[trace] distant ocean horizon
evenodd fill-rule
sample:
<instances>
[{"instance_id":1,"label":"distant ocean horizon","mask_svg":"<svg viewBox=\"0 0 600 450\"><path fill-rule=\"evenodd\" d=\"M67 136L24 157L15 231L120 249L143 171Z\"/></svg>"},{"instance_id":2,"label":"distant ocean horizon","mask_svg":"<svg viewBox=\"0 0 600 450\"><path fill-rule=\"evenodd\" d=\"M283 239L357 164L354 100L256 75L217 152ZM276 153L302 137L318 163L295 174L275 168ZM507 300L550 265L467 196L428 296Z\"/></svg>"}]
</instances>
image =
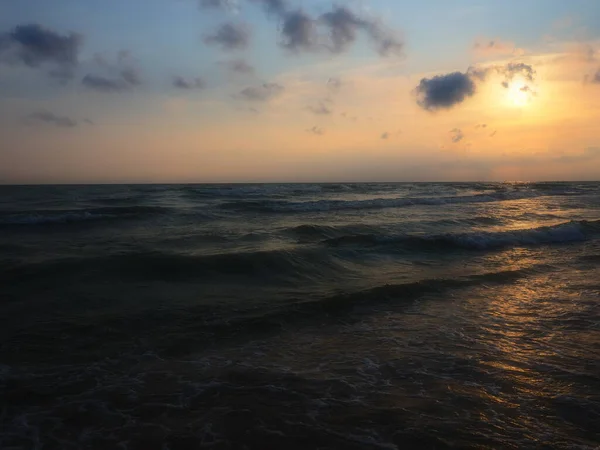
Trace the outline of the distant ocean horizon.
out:
<instances>
[{"instance_id":1,"label":"distant ocean horizon","mask_svg":"<svg viewBox=\"0 0 600 450\"><path fill-rule=\"evenodd\" d=\"M547 180L445 180L423 181L395 180L380 181L368 180L362 181L358 180L350 181L305 181L301 180L297 181L276 180L272 181L127 181L105 182L96 181L82 182L46 182L6 183L0 182L0 186L85 186L143 186L158 185L167 186L190 185L274 185L297 184L301 185L312 184L322 185L335 184L345 184L349 185L356 184L454 184L459 183L482 184L530 184L534 183L538 184L551 183L595 183L600 182L600 180L584 179L549 179Z\"/></svg>"},{"instance_id":2,"label":"distant ocean horizon","mask_svg":"<svg viewBox=\"0 0 600 450\"><path fill-rule=\"evenodd\" d=\"M0 410L0 448L261 449L547 448L551 449L598 448L600 436L600 181L498 182L395 182L343 183L127 183L123 184L0 185L0 388L6 401Z\"/></svg>"}]
</instances>

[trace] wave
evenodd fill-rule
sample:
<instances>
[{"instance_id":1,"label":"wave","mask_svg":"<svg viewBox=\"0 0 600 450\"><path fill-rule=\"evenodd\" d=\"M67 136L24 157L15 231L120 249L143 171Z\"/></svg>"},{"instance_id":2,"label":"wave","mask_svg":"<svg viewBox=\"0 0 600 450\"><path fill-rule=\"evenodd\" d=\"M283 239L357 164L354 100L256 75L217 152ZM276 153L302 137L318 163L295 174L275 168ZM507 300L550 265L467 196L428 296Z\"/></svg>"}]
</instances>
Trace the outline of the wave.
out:
<instances>
[{"instance_id":1,"label":"wave","mask_svg":"<svg viewBox=\"0 0 600 450\"><path fill-rule=\"evenodd\" d=\"M363 316L371 312L379 312L381 305L406 306L427 295L442 295L449 291L453 290L493 284L499 285L512 283L542 271L552 270L549 266L538 265L520 269L492 272L460 278L437 278L399 284L389 284L349 293L345 293L290 303L276 307L258 308L238 312L234 317L228 316L224 318L218 316L212 321L205 321L204 325L216 334L239 334L244 336L248 333L262 333L278 330L287 325L308 321L318 321L321 325L326 321L335 322L348 319L347 314L356 314Z\"/></svg>"},{"instance_id":2,"label":"wave","mask_svg":"<svg viewBox=\"0 0 600 450\"><path fill-rule=\"evenodd\" d=\"M181 187L180 191L186 195L193 198L199 197L202 198L262 198L266 197L273 198L285 198L294 195L307 195L320 194L324 189L322 185L316 184L242 184L234 185L189 185Z\"/></svg>"},{"instance_id":3,"label":"wave","mask_svg":"<svg viewBox=\"0 0 600 450\"><path fill-rule=\"evenodd\" d=\"M336 247L348 245L357 246L367 246L394 245L413 250L431 250L454 249L483 250L503 248L507 247L565 243L586 241L600 234L600 221L572 221L556 225L529 229L492 232L478 232L459 234L450 234L426 236L405 235L395 236L372 234L365 234L347 235L324 240L323 244Z\"/></svg>"},{"instance_id":4,"label":"wave","mask_svg":"<svg viewBox=\"0 0 600 450\"><path fill-rule=\"evenodd\" d=\"M242 277L252 283L296 283L304 281L327 282L331 285L333 278L352 276L364 257L364 252L333 251L332 248L347 247L356 247L360 250L369 249L371 253L383 253L401 251L438 253L446 251L467 250L485 251L510 247L565 243L586 241L600 235L600 221L565 222L554 226L522 230L424 236L407 235L349 234L320 241L322 245L300 246L268 250L207 254L197 254L156 251L140 251L94 257L75 257L32 263L11 264L0 271L0 281L27 282L36 278L50 278L58 276L82 277L91 281L101 278L116 279L183 281L207 280L218 281L220 277ZM306 228L306 233L329 233L327 228Z\"/></svg>"},{"instance_id":5,"label":"wave","mask_svg":"<svg viewBox=\"0 0 600 450\"><path fill-rule=\"evenodd\" d=\"M361 200L321 200L294 202L279 200L256 200L227 202L220 204L221 208L238 210L279 213L306 212L316 212L394 208L407 207L421 205L442 205L451 204L482 203L532 198L540 195L530 191L522 192L500 192L462 196L434 197L414 197L380 198Z\"/></svg>"},{"instance_id":6,"label":"wave","mask_svg":"<svg viewBox=\"0 0 600 450\"><path fill-rule=\"evenodd\" d=\"M122 207L104 207L84 209L58 210L20 211L14 211L5 213L0 219L0 226L25 226L67 224L122 218L143 218L150 215L161 214L165 214L170 211L169 208L153 206L124 206Z\"/></svg>"},{"instance_id":7,"label":"wave","mask_svg":"<svg viewBox=\"0 0 600 450\"><path fill-rule=\"evenodd\" d=\"M321 248L284 249L201 255L154 251L133 252L96 257L75 257L30 264L14 265L0 272L0 280L25 281L38 277L45 278L60 275L91 277L95 280L99 277L113 277L120 280L129 279L175 281L215 279L220 275L245 277L257 281L264 280L285 282L286 280L319 279L344 270L343 262Z\"/></svg>"}]
</instances>

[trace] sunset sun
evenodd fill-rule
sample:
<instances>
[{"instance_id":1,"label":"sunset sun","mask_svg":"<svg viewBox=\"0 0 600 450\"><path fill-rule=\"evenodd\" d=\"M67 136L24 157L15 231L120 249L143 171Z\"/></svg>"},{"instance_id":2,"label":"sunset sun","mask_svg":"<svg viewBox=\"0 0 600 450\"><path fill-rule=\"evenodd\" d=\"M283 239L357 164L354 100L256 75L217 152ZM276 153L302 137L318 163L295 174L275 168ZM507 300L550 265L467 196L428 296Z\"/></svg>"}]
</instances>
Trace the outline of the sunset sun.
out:
<instances>
[{"instance_id":1,"label":"sunset sun","mask_svg":"<svg viewBox=\"0 0 600 450\"><path fill-rule=\"evenodd\" d=\"M511 82L510 83L507 89L506 97L508 105L515 107L522 107L527 106L530 102L532 92L530 87L525 80L520 78L521 79L516 79Z\"/></svg>"}]
</instances>

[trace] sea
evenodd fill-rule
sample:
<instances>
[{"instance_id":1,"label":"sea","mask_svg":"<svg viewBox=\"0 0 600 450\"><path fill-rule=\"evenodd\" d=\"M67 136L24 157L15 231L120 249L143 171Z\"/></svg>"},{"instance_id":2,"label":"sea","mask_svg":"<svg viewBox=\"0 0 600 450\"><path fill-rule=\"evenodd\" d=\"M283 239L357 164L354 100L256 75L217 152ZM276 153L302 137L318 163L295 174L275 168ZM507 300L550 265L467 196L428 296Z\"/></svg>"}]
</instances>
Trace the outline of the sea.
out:
<instances>
[{"instance_id":1,"label":"sea","mask_svg":"<svg viewBox=\"0 0 600 450\"><path fill-rule=\"evenodd\" d=\"M600 449L600 182L547 183L427 183L15 186L0 186L0 450L104 449L143 450L224 449Z\"/></svg>"}]
</instances>

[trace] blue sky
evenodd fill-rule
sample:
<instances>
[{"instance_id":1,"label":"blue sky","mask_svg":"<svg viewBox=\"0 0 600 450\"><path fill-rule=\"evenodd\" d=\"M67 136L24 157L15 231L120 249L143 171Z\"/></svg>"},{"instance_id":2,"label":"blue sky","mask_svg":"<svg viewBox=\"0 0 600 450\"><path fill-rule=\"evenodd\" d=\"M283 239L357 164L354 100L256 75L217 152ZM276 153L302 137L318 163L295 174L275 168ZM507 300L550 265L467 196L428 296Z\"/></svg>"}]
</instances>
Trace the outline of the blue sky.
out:
<instances>
[{"instance_id":1,"label":"blue sky","mask_svg":"<svg viewBox=\"0 0 600 450\"><path fill-rule=\"evenodd\" d=\"M543 97L568 76L574 101L588 105L565 135L585 128L588 138L576 145L582 155L595 146L595 136L585 124L595 110L589 100L597 95L595 87L578 92L583 79L592 79L599 64L593 55L584 63L554 63L559 54L573 53L572 62L586 45L594 56L600 30L600 1L512 0L497 2L479 0L359 1L288 0L287 13L300 10L318 26L317 18L340 7L353 13L358 39L338 51L315 51L305 46L294 52L280 46L285 17L266 13L259 0L237 0L234 8L203 8L200 0L0 0L0 35L8 36L9 45L0 50L0 97L6 100L0 108L0 127L18 144L0 151L0 182L72 179L78 177L79 146L100 134L112 148L137 142L152 142L153 152L186 166L186 158L211 161L212 169L197 173L198 181L279 178L252 165L229 170L234 154L259 159L272 155L264 148L290 146L290 155L301 155L316 165L330 160L331 153L354 155L346 161L355 161L357 151L375 155L385 143L384 167L400 154L424 166L428 163L414 156L423 151L435 159L453 129L463 130L465 124L490 117L522 134L553 121L532 104L558 106L557 98ZM507 64L524 64L536 73L536 83L511 87L513 108L505 111L506 103L487 85L477 85L477 97L473 91L443 107L444 111L434 114L414 99L419 80L460 70L469 84L467 68L493 63L493 74L503 74L516 84L526 72L506 72ZM34 67L13 58L24 43L10 38L12 31L22 25L38 25L60 37L72 32L83 35L70 76L61 82L48 76L55 61L46 58ZM205 37L224 23L243 24L250 32L248 46L232 49L207 43ZM390 144L351 135L359 128L372 136L399 136L403 121L415 118L415 134ZM145 179L134 159L121 163L116 179ZM478 168L493 150L485 148L482 154L444 153L444 157L470 161ZM254 73L234 74L226 69L225 63L241 59L256 69ZM390 36L402 51L386 56L374 48ZM119 159L118 152L109 156L98 147L88 145L91 159ZM198 89L179 89L173 83L175 75L192 84L199 78ZM116 80L124 84L107 89L84 82L85 78L103 82ZM327 91L327 78L343 80L343 93ZM180 172L193 179L193 172L175 170L157 178L177 181ZM297 130L302 136L287 144L280 130ZM136 74L135 83L127 84L117 73L126 69ZM32 157L45 161L50 168L27 169ZM52 156L39 143L72 150ZM278 154L288 174L295 159ZM493 41L494 51L473 51L477 42L484 46ZM74 173L58 168L60 158L66 158ZM171 148L174 135L186 150ZM245 141L235 141L236 132L249 134ZM388 34L368 39L372 29ZM380 129L367 129L367 122L380 123ZM31 127L36 120L55 127ZM362 125L353 125L343 121L351 116ZM545 151L563 152L571 149L547 147ZM483 144L474 139L468 148L473 149ZM156 136L148 137L148 128L155 129ZM326 168L316 178L328 178ZM98 177L88 168L90 181ZM313 152L320 147L328 157ZM30 126L15 126L25 120ZM519 92L532 92L531 98ZM382 161L372 161L377 168Z\"/></svg>"}]
</instances>

